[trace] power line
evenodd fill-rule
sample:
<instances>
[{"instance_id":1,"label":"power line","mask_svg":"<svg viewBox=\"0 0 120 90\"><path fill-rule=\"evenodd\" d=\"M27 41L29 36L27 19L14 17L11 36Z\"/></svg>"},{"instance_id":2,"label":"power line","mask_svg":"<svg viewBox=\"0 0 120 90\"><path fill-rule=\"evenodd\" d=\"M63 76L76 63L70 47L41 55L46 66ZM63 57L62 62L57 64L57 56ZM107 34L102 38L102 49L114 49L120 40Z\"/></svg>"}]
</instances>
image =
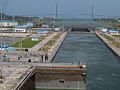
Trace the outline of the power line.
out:
<instances>
[{"instance_id":1,"label":"power line","mask_svg":"<svg viewBox=\"0 0 120 90\"><path fill-rule=\"evenodd\" d=\"M2 13L3 15L2 11L2 7L1 9L1 15L0 13L1 21L1 52L2 50Z\"/></svg>"},{"instance_id":2,"label":"power line","mask_svg":"<svg viewBox=\"0 0 120 90\"><path fill-rule=\"evenodd\" d=\"M56 20L58 16L58 6L56 4Z\"/></svg>"},{"instance_id":3,"label":"power line","mask_svg":"<svg viewBox=\"0 0 120 90\"><path fill-rule=\"evenodd\" d=\"M94 16L94 4L93 4L91 10L92 8L91 18L93 22Z\"/></svg>"}]
</instances>

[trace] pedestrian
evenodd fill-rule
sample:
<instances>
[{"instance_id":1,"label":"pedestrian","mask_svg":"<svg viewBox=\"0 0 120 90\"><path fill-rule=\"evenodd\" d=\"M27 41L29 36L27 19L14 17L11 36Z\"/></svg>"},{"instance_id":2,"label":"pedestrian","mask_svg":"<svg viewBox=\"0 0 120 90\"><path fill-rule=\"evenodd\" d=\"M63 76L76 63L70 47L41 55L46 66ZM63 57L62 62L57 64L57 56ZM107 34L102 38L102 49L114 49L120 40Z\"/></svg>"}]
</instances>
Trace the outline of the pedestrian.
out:
<instances>
[{"instance_id":1,"label":"pedestrian","mask_svg":"<svg viewBox=\"0 0 120 90\"><path fill-rule=\"evenodd\" d=\"M48 60L48 55L46 53L45 58L45 60Z\"/></svg>"},{"instance_id":2,"label":"pedestrian","mask_svg":"<svg viewBox=\"0 0 120 90\"><path fill-rule=\"evenodd\" d=\"M20 60L20 56L18 56L18 60Z\"/></svg>"},{"instance_id":3,"label":"pedestrian","mask_svg":"<svg viewBox=\"0 0 120 90\"><path fill-rule=\"evenodd\" d=\"M43 53L41 56L41 60L43 61Z\"/></svg>"}]
</instances>

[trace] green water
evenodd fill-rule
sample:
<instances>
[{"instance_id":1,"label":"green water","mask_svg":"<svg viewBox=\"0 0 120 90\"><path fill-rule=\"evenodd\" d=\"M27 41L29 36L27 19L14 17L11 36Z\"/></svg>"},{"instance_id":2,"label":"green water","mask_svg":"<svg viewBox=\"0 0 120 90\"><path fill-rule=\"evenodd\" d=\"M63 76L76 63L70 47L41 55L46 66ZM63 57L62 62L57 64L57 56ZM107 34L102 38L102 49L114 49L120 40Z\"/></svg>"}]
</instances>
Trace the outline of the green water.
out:
<instances>
[{"instance_id":1,"label":"green water","mask_svg":"<svg viewBox=\"0 0 120 90\"><path fill-rule=\"evenodd\" d=\"M77 90L75 89L46 89L40 88L42 89L35 89L38 90Z\"/></svg>"},{"instance_id":2,"label":"green water","mask_svg":"<svg viewBox=\"0 0 120 90\"><path fill-rule=\"evenodd\" d=\"M120 69L120 63L115 56L103 43L98 37L92 34L91 35L89 34L84 35L78 34L69 34L65 40L63 44L57 54L53 61L53 62L60 63L66 62L77 63L81 60L83 61L84 60L87 65L87 79L86 86L87 90L120 90ZM99 26L99 24L91 22L92 21L84 20L66 20L64 23L66 26L77 27ZM41 90L43 90L42 88Z\"/></svg>"},{"instance_id":3,"label":"green water","mask_svg":"<svg viewBox=\"0 0 120 90\"><path fill-rule=\"evenodd\" d=\"M86 81L87 87L86 85L87 90L120 90L120 63L115 56L103 43L99 38L94 35L90 34L85 35L77 34L69 34L66 39L65 41L58 52L53 62L59 63L72 62L76 63L80 61L80 60L84 60L86 62L87 66L87 83Z\"/></svg>"},{"instance_id":4,"label":"green water","mask_svg":"<svg viewBox=\"0 0 120 90\"><path fill-rule=\"evenodd\" d=\"M35 89L38 90L77 90L75 89L46 89L40 88L42 89Z\"/></svg>"}]
</instances>

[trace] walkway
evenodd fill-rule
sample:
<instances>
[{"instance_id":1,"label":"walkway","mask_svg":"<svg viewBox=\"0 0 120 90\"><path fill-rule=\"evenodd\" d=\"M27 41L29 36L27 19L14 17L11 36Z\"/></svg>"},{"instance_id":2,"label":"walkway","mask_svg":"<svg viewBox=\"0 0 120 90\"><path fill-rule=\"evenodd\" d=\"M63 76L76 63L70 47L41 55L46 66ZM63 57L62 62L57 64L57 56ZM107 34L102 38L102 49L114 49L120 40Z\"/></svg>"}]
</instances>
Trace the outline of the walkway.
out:
<instances>
[{"instance_id":1,"label":"walkway","mask_svg":"<svg viewBox=\"0 0 120 90\"><path fill-rule=\"evenodd\" d=\"M49 59L47 59L49 60L45 62L52 62L52 60L54 57L59 48L64 40L67 34L67 32L64 32L54 45L52 46L48 52Z\"/></svg>"},{"instance_id":2,"label":"walkway","mask_svg":"<svg viewBox=\"0 0 120 90\"><path fill-rule=\"evenodd\" d=\"M112 36L111 34L105 33L105 34L109 36L117 42L120 43L120 38L118 37ZM117 35L116 34L116 36L117 36Z\"/></svg>"},{"instance_id":3,"label":"walkway","mask_svg":"<svg viewBox=\"0 0 120 90\"><path fill-rule=\"evenodd\" d=\"M53 38L53 37L57 35L57 33L55 31L53 34L47 37L45 37L47 38L43 40L28 50L31 51L37 51L41 48L46 44L47 44L47 42Z\"/></svg>"},{"instance_id":4,"label":"walkway","mask_svg":"<svg viewBox=\"0 0 120 90\"><path fill-rule=\"evenodd\" d=\"M120 48L118 48L112 44L113 43L109 41L105 38L103 37L105 36L99 35L102 33L100 32L95 31L95 32L104 42L105 43L107 44L109 48L111 48L120 58Z\"/></svg>"}]
</instances>

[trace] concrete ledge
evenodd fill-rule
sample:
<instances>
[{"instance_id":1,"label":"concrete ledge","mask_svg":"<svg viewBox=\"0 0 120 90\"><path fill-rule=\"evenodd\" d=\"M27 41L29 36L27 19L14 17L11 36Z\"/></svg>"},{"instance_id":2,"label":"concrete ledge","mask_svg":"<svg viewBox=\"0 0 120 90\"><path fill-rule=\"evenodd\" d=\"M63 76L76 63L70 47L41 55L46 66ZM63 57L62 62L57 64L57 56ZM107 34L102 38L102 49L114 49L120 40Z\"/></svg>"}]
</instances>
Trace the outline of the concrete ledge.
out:
<instances>
[{"instance_id":1,"label":"concrete ledge","mask_svg":"<svg viewBox=\"0 0 120 90\"><path fill-rule=\"evenodd\" d=\"M120 49L118 48L113 45L111 44L113 43L111 43L106 39L102 36L101 37L100 32L95 31L96 36L100 38L103 42L112 52L120 61Z\"/></svg>"}]
</instances>

